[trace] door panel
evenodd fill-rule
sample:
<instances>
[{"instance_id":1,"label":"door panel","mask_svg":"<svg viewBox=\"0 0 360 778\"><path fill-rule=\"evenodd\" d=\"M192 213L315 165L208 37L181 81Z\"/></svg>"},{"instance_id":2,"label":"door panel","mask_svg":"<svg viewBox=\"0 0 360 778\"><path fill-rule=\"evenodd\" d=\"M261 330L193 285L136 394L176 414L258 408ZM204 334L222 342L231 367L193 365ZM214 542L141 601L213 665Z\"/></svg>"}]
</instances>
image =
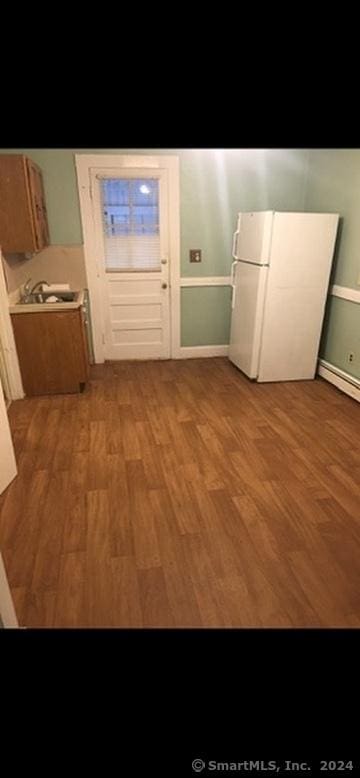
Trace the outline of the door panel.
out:
<instances>
[{"instance_id":1,"label":"door panel","mask_svg":"<svg viewBox=\"0 0 360 778\"><path fill-rule=\"evenodd\" d=\"M110 171L92 170L92 183L94 195L94 220L98 249L99 274L102 282L102 296L105 360L170 358L169 291L168 181L166 169L123 168ZM148 195L150 199L148 207L145 200Z\"/></svg>"},{"instance_id":2,"label":"door panel","mask_svg":"<svg viewBox=\"0 0 360 778\"><path fill-rule=\"evenodd\" d=\"M148 298L152 295L157 296L159 289L159 276L153 279L147 274L142 274L141 277L139 273L129 275L121 274L121 278L118 274L113 274L107 273L107 280L112 296L124 296L130 300L132 305L136 301L139 294L139 281L142 281L142 288Z\"/></svg>"},{"instance_id":3,"label":"door panel","mask_svg":"<svg viewBox=\"0 0 360 778\"><path fill-rule=\"evenodd\" d=\"M238 233L236 243L236 255L237 259L258 264L267 264L269 259L271 236L271 230L273 218L273 212L256 212L242 213L239 217L237 229Z\"/></svg>"},{"instance_id":4,"label":"door panel","mask_svg":"<svg viewBox=\"0 0 360 778\"><path fill-rule=\"evenodd\" d=\"M114 344L129 345L135 344L145 346L149 344L156 346L162 345L162 333L161 329L150 328L146 329L142 328L139 325L139 328L133 329L125 329L125 328L114 330Z\"/></svg>"},{"instance_id":5,"label":"door panel","mask_svg":"<svg viewBox=\"0 0 360 778\"><path fill-rule=\"evenodd\" d=\"M0 627L9 628L16 628L19 626L10 589L2 557L0 552Z\"/></svg>"},{"instance_id":6,"label":"door panel","mask_svg":"<svg viewBox=\"0 0 360 778\"><path fill-rule=\"evenodd\" d=\"M17 474L17 470L15 456L8 419L2 385L0 381L0 494L2 493Z\"/></svg>"},{"instance_id":7,"label":"door panel","mask_svg":"<svg viewBox=\"0 0 360 778\"><path fill-rule=\"evenodd\" d=\"M44 198L42 182L42 175L40 169L31 160L27 160L27 165L29 178L30 190L32 194L31 198L31 202L33 214L33 221L35 233L36 247L38 251L48 245L48 238L45 215L44 212Z\"/></svg>"},{"instance_id":8,"label":"door panel","mask_svg":"<svg viewBox=\"0 0 360 778\"><path fill-rule=\"evenodd\" d=\"M169 299L168 288L162 289L162 278L149 279L149 273L141 274L137 272L135 280L126 278L123 282L119 280L119 274L112 274L106 273L105 336L106 359L146 359L165 358L169 356Z\"/></svg>"},{"instance_id":9,"label":"door panel","mask_svg":"<svg viewBox=\"0 0 360 778\"><path fill-rule=\"evenodd\" d=\"M0 336L0 385L2 382L2 387L5 398L6 405L8 403L11 395L10 390L8 378L6 365L5 358L3 352L3 348Z\"/></svg>"},{"instance_id":10,"label":"door panel","mask_svg":"<svg viewBox=\"0 0 360 778\"><path fill-rule=\"evenodd\" d=\"M126 321L134 321L141 319L160 320L161 316L161 303L157 304L147 303L141 304L141 302L136 305L130 303L129 297L126 304L120 303L113 303L111 308L112 322L114 323Z\"/></svg>"},{"instance_id":11,"label":"door panel","mask_svg":"<svg viewBox=\"0 0 360 778\"><path fill-rule=\"evenodd\" d=\"M236 266L235 275L235 298L232 313L229 353L229 359L247 375L251 378L256 378L258 371L262 319L265 295L265 290L268 271L268 267L258 267L240 261Z\"/></svg>"}]
</instances>

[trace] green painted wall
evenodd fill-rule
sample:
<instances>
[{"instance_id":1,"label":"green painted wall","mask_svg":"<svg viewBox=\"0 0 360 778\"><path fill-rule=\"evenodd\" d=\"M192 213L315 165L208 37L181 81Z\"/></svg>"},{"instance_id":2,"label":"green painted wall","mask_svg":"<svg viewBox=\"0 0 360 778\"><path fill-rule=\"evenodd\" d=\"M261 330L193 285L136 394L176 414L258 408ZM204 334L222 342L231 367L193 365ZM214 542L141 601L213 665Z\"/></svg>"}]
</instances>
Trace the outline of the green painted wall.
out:
<instances>
[{"instance_id":1,"label":"green painted wall","mask_svg":"<svg viewBox=\"0 0 360 778\"><path fill-rule=\"evenodd\" d=\"M331 282L343 286L360 290L360 220L359 216L360 196L360 149L321 149L310 151L306 185L305 206L306 211L333 212L339 213L341 218ZM323 358L356 377L360 378L360 305L337 298L329 298L326 311L320 353ZM355 360L349 364L348 352L355 352Z\"/></svg>"},{"instance_id":2,"label":"green painted wall","mask_svg":"<svg viewBox=\"0 0 360 778\"><path fill-rule=\"evenodd\" d=\"M238 211L255 209L302 210L304 206L307 150L247 149L222 150L218 149L49 149L10 149L0 151L8 153L25 153L38 163L43 172L48 212L51 243L59 245L83 243L74 158L74 153L94 153L177 154L180 161L181 275L200 276L228 275L231 261L232 235ZM189 264L189 248L201 248L203 260L200 265Z\"/></svg>"},{"instance_id":3,"label":"green painted wall","mask_svg":"<svg viewBox=\"0 0 360 778\"><path fill-rule=\"evenodd\" d=\"M181 345L185 346L216 345L223 345L229 342L230 329L231 295L230 287L216 287L182 288L181 293Z\"/></svg>"},{"instance_id":4,"label":"green painted wall","mask_svg":"<svg viewBox=\"0 0 360 778\"><path fill-rule=\"evenodd\" d=\"M308 150L253 149L76 149L2 149L2 153L25 153L40 165L43 173L48 212L51 243L57 245L82 244L82 235L74 158L74 153L94 153L177 154L180 159L181 275L189 277L198 276L221 276L230 274L232 238L238 211L257 209L304 210ZM228 342L230 308L228 304L229 294L222 288L217 291L198 289L182 290L182 345L218 344ZM202 264L189 264L189 248L202 249ZM222 304L226 307L221 317L216 304ZM198 310L197 315L189 313L194 306Z\"/></svg>"},{"instance_id":5,"label":"green painted wall","mask_svg":"<svg viewBox=\"0 0 360 778\"><path fill-rule=\"evenodd\" d=\"M274 209L283 210L303 210L304 206L307 155L305 151L277 150L189 150L181 153L181 276L209 276L228 275L230 270L232 241L238 211ZM199 265L189 263L189 248L202 248L203 262Z\"/></svg>"},{"instance_id":6,"label":"green painted wall","mask_svg":"<svg viewBox=\"0 0 360 778\"><path fill-rule=\"evenodd\" d=\"M238 211L256 209L299 210L340 213L341 220L331 282L360 290L359 280L360 272L360 149L267 149L185 149L2 149L3 153L26 153L42 167L48 208L51 243L58 245L82 244L82 235L74 160L74 153L161 153L178 154L180 161L181 231L181 276L227 276L230 272L232 235ZM229 290L223 287L182 288L181 297L182 319L181 323L182 345L214 345L228 342L230 317ZM333 298L328 301L320 351L323 358L360 378L360 305ZM203 260L201 264L189 264L189 248L201 248ZM346 358L350 351L355 352L355 360L350 364Z\"/></svg>"},{"instance_id":7,"label":"green painted wall","mask_svg":"<svg viewBox=\"0 0 360 778\"><path fill-rule=\"evenodd\" d=\"M328 302L323 331L321 347L321 356L326 360L350 374L360 377L360 331L359 304L335 297L331 297ZM351 351L354 355L354 360L350 364L348 356Z\"/></svg>"},{"instance_id":8,"label":"green painted wall","mask_svg":"<svg viewBox=\"0 0 360 778\"><path fill-rule=\"evenodd\" d=\"M0 153L25 153L42 168L48 216L51 245L61 245L82 244L83 240L80 218L80 212L73 150L49 149L12 149L6 150L2 149Z\"/></svg>"},{"instance_id":9,"label":"green painted wall","mask_svg":"<svg viewBox=\"0 0 360 778\"><path fill-rule=\"evenodd\" d=\"M360 271L360 223L359 214L360 192L360 149L332 150L310 150L305 202L306 211L337 212L341 217L341 238L335 264L333 276L333 283L348 287L359 288L358 283Z\"/></svg>"}]
</instances>

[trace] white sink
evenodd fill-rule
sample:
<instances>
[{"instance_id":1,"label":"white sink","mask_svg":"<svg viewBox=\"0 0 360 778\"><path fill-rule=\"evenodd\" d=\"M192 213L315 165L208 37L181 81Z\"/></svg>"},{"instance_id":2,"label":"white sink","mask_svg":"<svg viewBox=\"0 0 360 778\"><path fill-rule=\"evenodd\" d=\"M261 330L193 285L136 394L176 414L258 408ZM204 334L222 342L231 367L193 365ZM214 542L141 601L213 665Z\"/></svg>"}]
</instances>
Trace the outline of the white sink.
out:
<instances>
[{"instance_id":1,"label":"white sink","mask_svg":"<svg viewBox=\"0 0 360 778\"><path fill-rule=\"evenodd\" d=\"M23 305L28 304L45 304L49 305L53 303L68 302L76 302L80 293L80 292L71 291L67 291L57 292L52 291L50 292L38 292L31 294L25 295L20 298L19 303Z\"/></svg>"},{"instance_id":2,"label":"white sink","mask_svg":"<svg viewBox=\"0 0 360 778\"><path fill-rule=\"evenodd\" d=\"M47 312L79 308L84 303L84 290L78 291L65 291L37 292L30 295L22 296L17 302L10 305L9 308L10 313L24 313ZM57 297L56 301L47 302L47 298L52 298Z\"/></svg>"}]
</instances>

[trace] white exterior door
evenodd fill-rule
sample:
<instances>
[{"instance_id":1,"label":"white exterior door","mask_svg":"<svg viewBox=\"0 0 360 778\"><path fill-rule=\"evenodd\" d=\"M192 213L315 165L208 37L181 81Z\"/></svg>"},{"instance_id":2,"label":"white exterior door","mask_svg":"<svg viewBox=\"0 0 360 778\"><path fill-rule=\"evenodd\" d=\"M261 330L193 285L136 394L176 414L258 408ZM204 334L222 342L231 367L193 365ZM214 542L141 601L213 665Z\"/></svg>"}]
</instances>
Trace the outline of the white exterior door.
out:
<instances>
[{"instance_id":1,"label":"white exterior door","mask_svg":"<svg viewBox=\"0 0 360 778\"><path fill-rule=\"evenodd\" d=\"M2 385L0 380L0 494L2 493L17 474L17 468L7 413L5 403L5 399Z\"/></svg>"},{"instance_id":2,"label":"white exterior door","mask_svg":"<svg viewBox=\"0 0 360 778\"><path fill-rule=\"evenodd\" d=\"M15 610L7 577L1 554L0 552L0 627L11 628L15 628L19 626L18 623Z\"/></svg>"},{"instance_id":3,"label":"white exterior door","mask_svg":"<svg viewBox=\"0 0 360 778\"><path fill-rule=\"evenodd\" d=\"M170 357L169 274L169 217L168 172L165 168L127 167L112 168L91 168L91 185L94 227L102 308L104 358L110 360L137 359L164 359Z\"/></svg>"},{"instance_id":4,"label":"white exterior door","mask_svg":"<svg viewBox=\"0 0 360 778\"><path fill-rule=\"evenodd\" d=\"M17 474L17 469L14 451L8 419L5 403L4 391L0 379L0 494L4 491ZM18 623L4 566L1 554L0 552L0 627L18 627Z\"/></svg>"}]
</instances>

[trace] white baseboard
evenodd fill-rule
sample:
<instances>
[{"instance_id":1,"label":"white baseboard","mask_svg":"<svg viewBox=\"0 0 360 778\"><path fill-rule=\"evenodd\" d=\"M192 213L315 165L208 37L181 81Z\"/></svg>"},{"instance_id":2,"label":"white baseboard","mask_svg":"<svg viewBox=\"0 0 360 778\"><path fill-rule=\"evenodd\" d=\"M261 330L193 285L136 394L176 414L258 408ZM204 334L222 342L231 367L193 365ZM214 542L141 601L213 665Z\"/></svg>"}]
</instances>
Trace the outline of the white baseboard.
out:
<instances>
[{"instance_id":1,"label":"white baseboard","mask_svg":"<svg viewBox=\"0 0 360 778\"><path fill-rule=\"evenodd\" d=\"M360 380L348 374L344 371L329 363L324 360L319 360L318 374L326 380L335 385L339 389L360 403Z\"/></svg>"},{"instance_id":2,"label":"white baseboard","mask_svg":"<svg viewBox=\"0 0 360 778\"><path fill-rule=\"evenodd\" d=\"M185 359L192 358L219 357L228 356L229 346L227 345L210 345L208 346L180 347L178 355L175 358Z\"/></svg>"}]
</instances>

